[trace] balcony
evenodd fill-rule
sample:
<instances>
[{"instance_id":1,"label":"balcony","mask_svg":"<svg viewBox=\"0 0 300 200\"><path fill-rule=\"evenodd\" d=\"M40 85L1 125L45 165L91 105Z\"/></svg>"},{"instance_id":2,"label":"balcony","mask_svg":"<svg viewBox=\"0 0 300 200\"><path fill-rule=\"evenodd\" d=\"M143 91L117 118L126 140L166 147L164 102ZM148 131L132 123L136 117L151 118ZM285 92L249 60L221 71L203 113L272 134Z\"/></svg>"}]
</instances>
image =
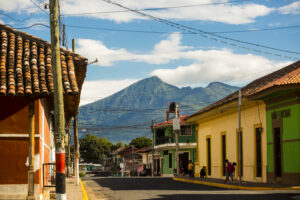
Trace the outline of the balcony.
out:
<instances>
[{"instance_id":1,"label":"balcony","mask_svg":"<svg viewBox=\"0 0 300 200\"><path fill-rule=\"evenodd\" d=\"M160 136L162 137L157 137L156 140L156 145L158 145L170 143L174 143L174 139L172 137L168 136Z\"/></svg>"}]
</instances>

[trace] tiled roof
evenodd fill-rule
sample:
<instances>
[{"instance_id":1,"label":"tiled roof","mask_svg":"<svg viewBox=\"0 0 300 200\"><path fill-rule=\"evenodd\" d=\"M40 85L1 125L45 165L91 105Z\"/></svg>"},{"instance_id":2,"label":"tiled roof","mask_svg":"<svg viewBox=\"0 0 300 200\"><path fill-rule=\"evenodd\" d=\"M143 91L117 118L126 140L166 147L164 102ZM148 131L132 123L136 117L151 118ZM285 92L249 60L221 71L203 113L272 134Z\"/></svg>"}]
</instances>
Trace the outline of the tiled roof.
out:
<instances>
[{"instance_id":1,"label":"tiled roof","mask_svg":"<svg viewBox=\"0 0 300 200\"><path fill-rule=\"evenodd\" d=\"M300 60L283 68L265 76L255 80L247 85L241 89L242 96L247 97L256 94L265 90L270 89L274 87L287 86L300 86ZM238 99L238 91L235 92L220 100L210 105L187 117L187 119L203 113Z\"/></svg>"},{"instance_id":2,"label":"tiled roof","mask_svg":"<svg viewBox=\"0 0 300 200\"><path fill-rule=\"evenodd\" d=\"M168 125L172 125L173 124L173 120L168 120L170 121L167 121L160 123L154 125L155 128ZM185 119L190 115L182 115L184 116L180 116L180 124L183 124Z\"/></svg>"},{"instance_id":3,"label":"tiled roof","mask_svg":"<svg viewBox=\"0 0 300 200\"><path fill-rule=\"evenodd\" d=\"M0 25L0 33L1 31L0 40L1 57L0 64L0 95L19 96L45 96L52 95L54 91L53 76L51 61L51 47L49 43L26 33L18 31L4 25ZM81 85L85 76L85 72L81 74L76 72L84 71L85 70L76 69L75 63L79 61L81 65L80 67L86 68L87 63L87 59L68 51L61 49L61 57L62 81L65 95L73 94L78 95L80 91Z\"/></svg>"}]
</instances>

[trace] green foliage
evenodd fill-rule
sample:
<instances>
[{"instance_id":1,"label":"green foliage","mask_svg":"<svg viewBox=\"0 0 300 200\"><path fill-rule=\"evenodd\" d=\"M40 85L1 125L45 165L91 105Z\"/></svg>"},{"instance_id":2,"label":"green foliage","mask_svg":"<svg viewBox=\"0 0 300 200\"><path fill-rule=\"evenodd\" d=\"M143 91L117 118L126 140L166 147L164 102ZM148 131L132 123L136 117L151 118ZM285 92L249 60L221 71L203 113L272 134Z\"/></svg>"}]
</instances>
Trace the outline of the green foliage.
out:
<instances>
[{"instance_id":1,"label":"green foliage","mask_svg":"<svg viewBox=\"0 0 300 200\"><path fill-rule=\"evenodd\" d=\"M85 175L85 173L81 172L79 173L79 177L84 177Z\"/></svg>"},{"instance_id":2,"label":"green foliage","mask_svg":"<svg viewBox=\"0 0 300 200\"><path fill-rule=\"evenodd\" d=\"M109 155L111 152L112 148L114 145L108 139L103 137L99 137L89 134L88 133L85 137L80 139L80 152L81 158L83 158L85 163L86 162L99 163L103 162L106 157L109 157Z\"/></svg>"},{"instance_id":3,"label":"green foliage","mask_svg":"<svg viewBox=\"0 0 300 200\"><path fill-rule=\"evenodd\" d=\"M130 143L130 145L132 145L136 147L138 149L145 147L150 147L152 144L152 140L150 138L144 137L140 137L133 139Z\"/></svg>"}]
</instances>

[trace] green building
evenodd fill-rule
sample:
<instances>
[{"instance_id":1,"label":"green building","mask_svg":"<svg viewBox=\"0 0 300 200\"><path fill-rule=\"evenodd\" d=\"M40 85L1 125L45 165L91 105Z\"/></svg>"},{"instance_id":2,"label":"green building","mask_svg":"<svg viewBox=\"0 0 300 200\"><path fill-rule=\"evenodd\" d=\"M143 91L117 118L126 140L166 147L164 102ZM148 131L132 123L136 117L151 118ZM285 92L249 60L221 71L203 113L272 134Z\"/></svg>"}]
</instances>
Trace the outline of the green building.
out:
<instances>
[{"instance_id":1,"label":"green building","mask_svg":"<svg viewBox=\"0 0 300 200\"><path fill-rule=\"evenodd\" d=\"M175 138L175 134L173 133L173 129L172 120L165 122L161 123L154 126L154 148L155 152L154 157L154 172L156 175L167 176L173 176L174 169L176 168L175 157L176 147ZM180 117L180 132L178 136L179 148L179 164L180 168L184 169L185 174L188 174L187 166L190 159L194 164L197 160L196 143L195 125L189 123L185 123L184 120L187 116L187 115Z\"/></svg>"},{"instance_id":2,"label":"green building","mask_svg":"<svg viewBox=\"0 0 300 200\"><path fill-rule=\"evenodd\" d=\"M253 98L263 100L266 105L266 119L267 124L266 128L267 136L267 182L274 183L298 185L300 184L300 61L299 61L271 74L273 80L269 81L265 79L261 79L267 83L264 88L253 96Z\"/></svg>"}]
</instances>

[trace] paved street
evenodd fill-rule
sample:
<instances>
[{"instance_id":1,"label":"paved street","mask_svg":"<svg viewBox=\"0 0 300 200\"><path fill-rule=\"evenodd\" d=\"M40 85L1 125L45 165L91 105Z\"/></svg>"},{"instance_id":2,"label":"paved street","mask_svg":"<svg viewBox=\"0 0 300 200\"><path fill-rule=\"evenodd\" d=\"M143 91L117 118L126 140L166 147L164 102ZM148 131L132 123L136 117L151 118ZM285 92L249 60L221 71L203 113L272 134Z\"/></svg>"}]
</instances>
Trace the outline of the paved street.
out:
<instances>
[{"instance_id":1,"label":"paved street","mask_svg":"<svg viewBox=\"0 0 300 200\"><path fill-rule=\"evenodd\" d=\"M253 191L231 190L195 184L174 181L170 178L120 178L98 177L88 177L83 179L90 200L99 200L103 199L112 200L149 200L147 199L156 200L178 199L185 200L227 200L269 200L296 200L300 199L299 191Z\"/></svg>"}]
</instances>

